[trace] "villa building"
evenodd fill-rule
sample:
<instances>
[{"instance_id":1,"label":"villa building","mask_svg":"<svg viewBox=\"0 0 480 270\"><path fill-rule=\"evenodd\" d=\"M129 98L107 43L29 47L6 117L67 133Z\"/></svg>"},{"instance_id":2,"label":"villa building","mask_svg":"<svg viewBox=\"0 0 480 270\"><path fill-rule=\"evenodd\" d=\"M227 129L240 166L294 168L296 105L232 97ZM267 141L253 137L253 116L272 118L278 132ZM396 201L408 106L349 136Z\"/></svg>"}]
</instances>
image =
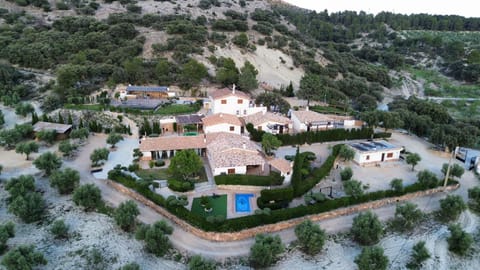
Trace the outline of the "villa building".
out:
<instances>
[{"instance_id":1,"label":"villa building","mask_svg":"<svg viewBox=\"0 0 480 270\"><path fill-rule=\"evenodd\" d=\"M223 113L219 113L213 115L207 116L202 119L203 125L203 129L205 133L225 132L232 133L240 135L244 132L243 122L236 116L231 114Z\"/></svg>"},{"instance_id":2,"label":"villa building","mask_svg":"<svg viewBox=\"0 0 480 270\"><path fill-rule=\"evenodd\" d=\"M221 132L222 133L217 133L207 134L207 157L214 176L222 174L265 174L267 169L267 163L262 153L261 147L251 141L247 138L239 135Z\"/></svg>"},{"instance_id":3,"label":"villa building","mask_svg":"<svg viewBox=\"0 0 480 270\"><path fill-rule=\"evenodd\" d=\"M143 155L141 159L144 160L148 160L165 159L173 157L178 151L191 149L195 151L198 155L204 156L206 148L206 139L202 136L170 136L166 137L144 138L140 141L139 148Z\"/></svg>"},{"instance_id":4,"label":"villa building","mask_svg":"<svg viewBox=\"0 0 480 270\"><path fill-rule=\"evenodd\" d=\"M235 115L240 116L244 116L268 110L267 108L262 106L256 106L254 102L249 95L241 91L236 90L234 84L232 89L226 88L218 90L212 93L209 97L209 102L207 103L209 111L213 114L223 113Z\"/></svg>"},{"instance_id":5,"label":"villa building","mask_svg":"<svg viewBox=\"0 0 480 270\"><path fill-rule=\"evenodd\" d=\"M177 133L179 134L190 135L189 133L195 134L202 133L203 129L203 125L202 118L205 116L197 114L192 114L190 115L179 115L175 117Z\"/></svg>"},{"instance_id":6,"label":"villa building","mask_svg":"<svg viewBox=\"0 0 480 270\"><path fill-rule=\"evenodd\" d=\"M279 134L290 133L292 130L292 121L288 118L280 114L264 111L243 117L245 124L251 123L255 129L260 130L258 131L263 131L274 134Z\"/></svg>"},{"instance_id":7,"label":"villa building","mask_svg":"<svg viewBox=\"0 0 480 270\"><path fill-rule=\"evenodd\" d=\"M295 132L319 131L322 130L342 128L361 128L364 122L356 120L352 117L348 116L342 116L330 114L323 114L312 111L308 110L302 111L291 111L291 119L293 123L293 128Z\"/></svg>"},{"instance_id":8,"label":"villa building","mask_svg":"<svg viewBox=\"0 0 480 270\"><path fill-rule=\"evenodd\" d=\"M378 163L390 161L398 161L400 157L400 153L403 149L403 147L396 146L383 140L378 141L371 141L356 143L346 144L355 151L354 162L362 166L378 164Z\"/></svg>"}]
</instances>

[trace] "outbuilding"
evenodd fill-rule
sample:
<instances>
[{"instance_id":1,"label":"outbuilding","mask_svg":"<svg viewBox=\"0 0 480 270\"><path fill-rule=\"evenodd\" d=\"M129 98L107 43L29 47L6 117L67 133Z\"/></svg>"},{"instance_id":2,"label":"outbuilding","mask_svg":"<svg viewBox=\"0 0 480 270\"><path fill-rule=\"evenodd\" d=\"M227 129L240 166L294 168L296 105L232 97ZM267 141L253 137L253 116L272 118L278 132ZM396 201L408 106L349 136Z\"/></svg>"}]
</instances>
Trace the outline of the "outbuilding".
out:
<instances>
[{"instance_id":1,"label":"outbuilding","mask_svg":"<svg viewBox=\"0 0 480 270\"><path fill-rule=\"evenodd\" d=\"M365 142L351 143L347 145L355 151L354 162L362 166L375 165L383 162L394 161L398 161L400 158L400 153L403 149L403 147L396 146L390 143L383 140L377 141L367 141Z\"/></svg>"},{"instance_id":2,"label":"outbuilding","mask_svg":"<svg viewBox=\"0 0 480 270\"><path fill-rule=\"evenodd\" d=\"M72 129L72 125L56 123L39 121L33 125L33 130L35 134L39 132L40 131L50 130L54 130L55 131L57 135L57 139L61 140L63 139L67 139Z\"/></svg>"}]
</instances>

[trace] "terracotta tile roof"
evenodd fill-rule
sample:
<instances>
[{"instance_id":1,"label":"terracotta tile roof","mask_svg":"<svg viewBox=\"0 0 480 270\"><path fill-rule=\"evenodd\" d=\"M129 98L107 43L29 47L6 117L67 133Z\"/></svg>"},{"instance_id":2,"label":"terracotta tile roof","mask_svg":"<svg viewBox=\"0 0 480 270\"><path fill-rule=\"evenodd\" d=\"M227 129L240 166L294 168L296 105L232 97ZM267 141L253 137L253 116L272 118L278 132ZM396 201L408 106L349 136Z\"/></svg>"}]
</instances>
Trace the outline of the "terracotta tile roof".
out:
<instances>
[{"instance_id":1,"label":"terracotta tile roof","mask_svg":"<svg viewBox=\"0 0 480 270\"><path fill-rule=\"evenodd\" d=\"M228 88L224 88L222 89L217 90L210 95L213 100L214 100L227 97L229 96L233 96L242 98L246 99L250 99L250 96L247 94L241 91L235 90L235 93L232 92L234 91Z\"/></svg>"},{"instance_id":2,"label":"terracotta tile roof","mask_svg":"<svg viewBox=\"0 0 480 270\"><path fill-rule=\"evenodd\" d=\"M291 123L291 120L288 118L279 114L268 112L262 113L264 112L259 112L254 114L246 116L243 118L246 124L247 123L251 123L255 126L261 125L261 124L269 122L273 122L285 125Z\"/></svg>"},{"instance_id":3,"label":"terracotta tile roof","mask_svg":"<svg viewBox=\"0 0 480 270\"><path fill-rule=\"evenodd\" d=\"M206 148L206 143L203 135L201 136L178 136L164 137L150 138L142 139L139 147L140 151L144 152L153 151L175 150L196 149Z\"/></svg>"},{"instance_id":4,"label":"terracotta tile roof","mask_svg":"<svg viewBox=\"0 0 480 270\"><path fill-rule=\"evenodd\" d=\"M237 126L242 126L242 122L240 120L237 116L231 114L219 113L220 114L216 114L208 116L202 119L204 126L211 126L226 123L224 124L229 124Z\"/></svg>"},{"instance_id":5,"label":"terracotta tile roof","mask_svg":"<svg viewBox=\"0 0 480 270\"><path fill-rule=\"evenodd\" d=\"M41 121L36 123L33 126L34 133L42 130L54 130L58 133L62 134L66 132L73 127L72 126L72 125L63 124L48 122L43 122Z\"/></svg>"},{"instance_id":6,"label":"terracotta tile roof","mask_svg":"<svg viewBox=\"0 0 480 270\"><path fill-rule=\"evenodd\" d=\"M295 115L301 123L323 122L335 121L339 121L350 120L354 118L347 116L342 116L330 114L322 114L312 111L292 111L292 115Z\"/></svg>"},{"instance_id":7,"label":"terracotta tile roof","mask_svg":"<svg viewBox=\"0 0 480 270\"><path fill-rule=\"evenodd\" d=\"M207 155L211 168L217 168L232 167L252 165L262 165L265 161L260 147L245 137L230 133L214 133L210 134L207 134Z\"/></svg>"},{"instance_id":8,"label":"terracotta tile roof","mask_svg":"<svg viewBox=\"0 0 480 270\"><path fill-rule=\"evenodd\" d=\"M278 170L283 173L287 173L292 171L291 163L288 161L284 159L274 159L268 162L274 168Z\"/></svg>"}]
</instances>

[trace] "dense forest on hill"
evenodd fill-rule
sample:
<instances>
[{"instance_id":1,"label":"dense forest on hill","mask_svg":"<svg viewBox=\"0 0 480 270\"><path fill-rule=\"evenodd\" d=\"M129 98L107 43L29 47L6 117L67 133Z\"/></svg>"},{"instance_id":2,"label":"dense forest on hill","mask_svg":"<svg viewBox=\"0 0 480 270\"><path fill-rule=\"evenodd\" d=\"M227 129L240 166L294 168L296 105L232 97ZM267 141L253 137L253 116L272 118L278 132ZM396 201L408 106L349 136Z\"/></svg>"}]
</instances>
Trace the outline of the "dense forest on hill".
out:
<instances>
[{"instance_id":1,"label":"dense forest on hill","mask_svg":"<svg viewBox=\"0 0 480 270\"><path fill-rule=\"evenodd\" d=\"M424 14L404 15L383 12L376 15L348 11L335 13L315 12L283 5L272 5L271 9L249 8L250 4L258 1L240 1L236 3L217 1L198 1L197 6L190 5L185 11L175 6L175 12L170 14L142 12L142 8L136 1L119 1L126 8L127 12L110 14L102 21L92 16L101 6L83 1L65 6L57 5L55 10L72 9L79 15L60 17L49 23L27 13L0 9L0 59L0 91L4 104L14 105L35 95L42 96L45 110L49 111L68 103L83 103L87 96L105 86L113 86L119 83L178 85L185 90L194 89L205 83L227 86L236 83L244 92L256 89L258 68L247 61L240 65L227 57L215 57L214 52L219 48L232 47L246 54L253 54L261 46L280 51L293 58L293 67L305 72L297 90L277 89L279 95L295 95L302 99L324 101L342 108L347 107L359 113L375 110L379 102L390 102L392 94L401 87L405 76L415 76L426 81L425 95L475 97L480 76L480 29L480 19L457 16L441 16ZM444 121L433 115L416 110L417 105L448 113L445 105L412 98L405 100L396 97L391 104L393 119L398 119L392 127L401 127L431 139L438 144L451 146L458 143L470 146L478 145L479 123L471 117L450 117ZM150 45L154 57L142 58L146 39L142 29L164 33L166 40ZM54 73L56 80L34 85L32 76L20 71L25 68ZM14 1L21 6L35 6L49 12L45 1ZM384 116L377 115L372 125L384 122ZM462 138L458 134L471 134L474 139ZM214 73L206 71L209 65L213 66ZM479 111L472 106L469 115ZM281 100L278 94L269 100ZM390 93L390 100L385 101L386 93ZM173 5L168 1L158 5ZM189 10L197 10L194 17Z\"/></svg>"}]
</instances>

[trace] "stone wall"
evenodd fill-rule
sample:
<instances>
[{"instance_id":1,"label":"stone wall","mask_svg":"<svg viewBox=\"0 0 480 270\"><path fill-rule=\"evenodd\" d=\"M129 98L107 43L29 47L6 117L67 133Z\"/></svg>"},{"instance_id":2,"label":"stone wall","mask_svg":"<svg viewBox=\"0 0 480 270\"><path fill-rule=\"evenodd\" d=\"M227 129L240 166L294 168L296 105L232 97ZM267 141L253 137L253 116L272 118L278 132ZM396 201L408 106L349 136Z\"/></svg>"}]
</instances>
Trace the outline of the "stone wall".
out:
<instances>
[{"instance_id":1,"label":"stone wall","mask_svg":"<svg viewBox=\"0 0 480 270\"><path fill-rule=\"evenodd\" d=\"M194 227L188 223L172 214L165 209L157 205L138 193L110 180L106 180L107 184L122 193L150 207L157 212L173 222L184 230L198 237L211 241L224 242L241 240L253 237L257 234L262 233L269 233L276 232L294 227L307 219L314 221L319 221L355 213L369 209L373 209L382 207L386 205L410 200L414 198L428 195L440 192L454 190L458 188L459 184L451 186L445 188L441 187L412 193L397 197L388 198L338 209L327 212L306 216L276 223L247 229L237 232L226 233L206 232L198 228Z\"/></svg>"}]
</instances>

